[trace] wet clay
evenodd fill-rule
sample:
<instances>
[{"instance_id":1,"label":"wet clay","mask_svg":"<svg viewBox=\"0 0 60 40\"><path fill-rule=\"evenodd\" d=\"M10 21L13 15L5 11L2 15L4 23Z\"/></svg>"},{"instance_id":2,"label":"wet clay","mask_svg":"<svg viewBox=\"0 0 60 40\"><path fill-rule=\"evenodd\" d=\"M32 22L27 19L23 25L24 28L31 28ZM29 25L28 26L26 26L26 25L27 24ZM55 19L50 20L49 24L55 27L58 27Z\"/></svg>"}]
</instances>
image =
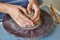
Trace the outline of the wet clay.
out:
<instances>
[{"instance_id":1,"label":"wet clay","mask_svg":"<svg viewBox=\"0 0 60 40\"><path fill-rule=\"evenodd\" d=\"M8 14L4 17L2 23L3 23L3 27L4 27L6 31L7 29L7 33L8 32L11 34L15 35L17 37L27 38L38 37L42 37L48 34L53 28L53 21L51 16L46 12L42 10L41 11L41 16L42 24L37 27L37 28L29 30L26 30L22 28L18 25L16 23Z\"/></svg>"}]
</instances>

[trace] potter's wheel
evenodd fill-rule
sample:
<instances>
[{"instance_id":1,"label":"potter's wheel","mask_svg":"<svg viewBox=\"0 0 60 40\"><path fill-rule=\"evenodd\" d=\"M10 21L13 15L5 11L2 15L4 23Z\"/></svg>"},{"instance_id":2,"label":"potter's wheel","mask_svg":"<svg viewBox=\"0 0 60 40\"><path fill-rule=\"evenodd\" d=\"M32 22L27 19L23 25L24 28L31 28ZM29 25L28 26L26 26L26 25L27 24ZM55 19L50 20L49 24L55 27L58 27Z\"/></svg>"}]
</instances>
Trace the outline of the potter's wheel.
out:
<instances>
[{"instance_id":1,"label":"potter's wheel","mask_svg":"<svg viewBox=\"0 0 60 40\"><path fill-rule=\"evenodd\" d=\"M42 10L41 11L41 16L42 24L37 27L34 29L30 30L26 30L22 28L14 22L12 18L7 14L3 19L3 22L2 22L5 29L10 33L18 37L27 38L38 37L42 37L48 34L53 28L53 21L51 16L46 12Z\"/></svg>"}]
</instances>

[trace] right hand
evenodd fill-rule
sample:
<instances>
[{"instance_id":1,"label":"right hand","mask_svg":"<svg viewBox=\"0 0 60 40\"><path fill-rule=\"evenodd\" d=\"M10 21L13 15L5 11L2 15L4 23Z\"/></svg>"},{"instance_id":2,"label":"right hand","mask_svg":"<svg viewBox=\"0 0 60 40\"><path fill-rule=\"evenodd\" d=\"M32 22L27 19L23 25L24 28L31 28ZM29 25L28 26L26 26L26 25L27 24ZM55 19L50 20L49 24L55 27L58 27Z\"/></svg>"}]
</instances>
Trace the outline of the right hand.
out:
<instances>
[{"instance_id":1,"label":"right hand","mask_svg":"<svg viewBox=\"0 0 60 40\"><path fill-rule=\"evenodd\" d=\"M29 0L29 3L27 7L27 11L30 13L33 9L35 13L34 14L33 18L32 19L34 23L38 23L36 22L41 21L40 18L40 9L38 4L38 0Z\"/></svg>"},{"instance_id":2,"label":"right hand","mask_svg":"<svg viewBox=\"0 0 60 40\"><path fill-rule=\"evenodd\" d=\"M5 9L6 7L6 11L13 19L19 26L24 27L28 25L31 26L33 26L33 22L24 15L22 14L20 10L22 10L25 14L26 12L27 14L26 9L21 6L13 5L9 4L6 4L6 5Z\"/></svg>"}]
</instances>

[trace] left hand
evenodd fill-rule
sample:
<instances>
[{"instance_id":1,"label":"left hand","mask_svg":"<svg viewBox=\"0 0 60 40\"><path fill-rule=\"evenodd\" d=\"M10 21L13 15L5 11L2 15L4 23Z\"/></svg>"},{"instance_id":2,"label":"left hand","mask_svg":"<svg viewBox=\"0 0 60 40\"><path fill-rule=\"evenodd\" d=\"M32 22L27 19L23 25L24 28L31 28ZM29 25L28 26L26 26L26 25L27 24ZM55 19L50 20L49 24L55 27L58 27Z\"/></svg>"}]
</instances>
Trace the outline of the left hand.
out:
<instances>
[{"instance_id":1,"label":"left hand","mask_svg":"<svg viewBox=\"0 0 60 40\"><path fill-rule=\"evenodd\" d=\"M40 10L37 0L29 0L29 5L28 3L27 10L29 14L33 8L33 11L34 9L35 13L33 19L32 19L35 24L40 18Z\"/></svg>"},{"instance_id":2,"label":"left hand","mask_svg":"<svg viewBox=\"0 0 60 40\"><path fill-rule=\"evenodd\" d=\"M22 13L22 12L26 14L27 13L25 8L21 6L10 4L4 3L0 3L0 12L3 12L10 15L15 22L21 27L29 26L33 26L33 21L28 18L28 17L23 14Z\"/></svg>"}]
</instances>

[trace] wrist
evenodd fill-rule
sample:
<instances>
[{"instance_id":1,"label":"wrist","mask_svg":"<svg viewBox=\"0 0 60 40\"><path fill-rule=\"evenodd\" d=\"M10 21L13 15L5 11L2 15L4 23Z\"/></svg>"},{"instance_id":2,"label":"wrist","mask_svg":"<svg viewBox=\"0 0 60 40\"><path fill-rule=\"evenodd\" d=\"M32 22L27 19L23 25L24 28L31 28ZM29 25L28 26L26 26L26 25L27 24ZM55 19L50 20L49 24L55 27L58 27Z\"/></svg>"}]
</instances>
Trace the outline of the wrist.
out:
<instances>
[{"instance_id":1,"label":"wrist","mask_svg":"<svg viewBox=\"0 0 60 40\"><path fill-rule=\"evenodd\" d=\"M27 0L30 2L36 2L38 0Z\"/></svg>"}]
</instances>

